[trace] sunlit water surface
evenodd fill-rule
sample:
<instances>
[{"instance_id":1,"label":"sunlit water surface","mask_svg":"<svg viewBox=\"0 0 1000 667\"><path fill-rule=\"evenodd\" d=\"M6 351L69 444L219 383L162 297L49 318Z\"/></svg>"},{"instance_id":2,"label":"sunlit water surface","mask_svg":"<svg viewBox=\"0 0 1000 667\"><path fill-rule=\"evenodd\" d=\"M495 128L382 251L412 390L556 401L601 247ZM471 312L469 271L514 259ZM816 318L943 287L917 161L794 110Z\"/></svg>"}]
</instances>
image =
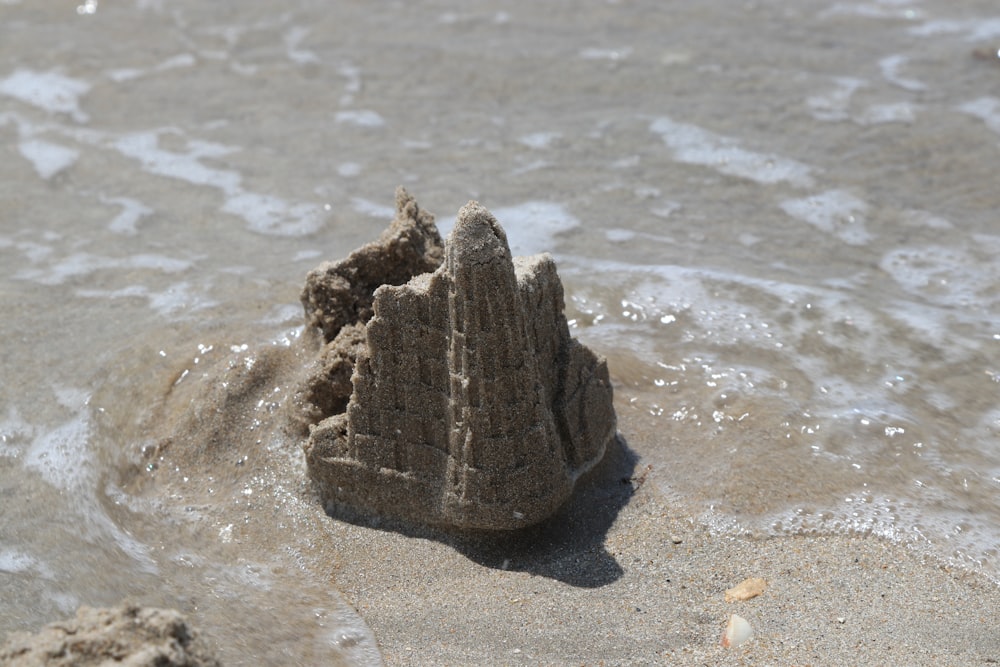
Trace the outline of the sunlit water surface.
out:
<instances>
[{"instance_id":1,"label":"sunlit water surface","mask_svg":"<svg viewBox=\"0 0 1000 667\"><path fill-rule=\"evenodd\" d=\"M226 7L182 0L63 4L0 1L0 632L37 627L82 605L115 604L124 597L185 609L225 646L227 661L378 663L372 634L324 575L324 518L310 502L297 443L265 442L270 468L175 471L198 491L167 497L134 492L122 472L145 444L142 433L100 427L106 411L143 416L171 367L249 344L285 344L300 332L299 286L306 270L375 237L390 219L393 187L406 185L447 231L459 206L478 198L505 224L515 255L551 250L558 261L574 333L610 359L622 434L682 511L727 534L875 533L940 560L1000 579L1000 219L1000 59L1000 16L993 3L931 1L412 3L243 2Z\"/></svg>"}]
</instances>

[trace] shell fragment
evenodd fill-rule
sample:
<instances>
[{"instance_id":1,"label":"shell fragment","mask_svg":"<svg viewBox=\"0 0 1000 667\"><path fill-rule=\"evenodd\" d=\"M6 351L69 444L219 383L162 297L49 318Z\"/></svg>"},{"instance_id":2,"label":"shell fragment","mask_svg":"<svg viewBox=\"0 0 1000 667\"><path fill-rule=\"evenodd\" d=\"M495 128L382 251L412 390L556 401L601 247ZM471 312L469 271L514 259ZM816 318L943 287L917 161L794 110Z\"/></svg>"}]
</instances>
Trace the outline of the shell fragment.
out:
<instances>
[{"instance_id":1,"label":"shell fragment","mask_svg":"<svg viewBox=\"0 0 1000 667\"><path fill-rule=\"evenodd\" d=\"M725 648L734 648L753 638L753 630L747 620L735 614L731 614L721 640L721 645Z\"/></svg>"}]
</instances>

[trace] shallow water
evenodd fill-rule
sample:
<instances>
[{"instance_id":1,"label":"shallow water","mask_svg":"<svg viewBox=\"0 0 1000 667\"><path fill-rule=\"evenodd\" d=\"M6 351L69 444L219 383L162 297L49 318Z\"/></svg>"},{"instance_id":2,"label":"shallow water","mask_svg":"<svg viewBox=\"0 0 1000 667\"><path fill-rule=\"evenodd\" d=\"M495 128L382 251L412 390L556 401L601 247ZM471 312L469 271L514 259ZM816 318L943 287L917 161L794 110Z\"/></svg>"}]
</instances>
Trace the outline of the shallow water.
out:
<instances>
[{"instance_id":1,"label":"shallow water","mask_svg":"<svg viewBox=\"0 0 1000 667\"><path fill-rule=\"evenodd\" d=\"M157 494L131 488L122 474L145 444L142 432L102 427L105 411L142 418L172 369L262 340L280 345L301 326L297 293L306 270L375 237L390 219L393 188L403 183L447 230L458 207L476 197L506 226L514 254L552 251L558 262L576 335L610 359L622 432L678 506L724 534L874 533L1000 581L1000 296L1000 196L995 185L1000 143L999 15L989 2L757 2L389 3L282 3L245 2L226 10L184 0L57 4L0 1L0 341L0 632L35 627L84 605L114 604L123 597L180 607L224 647L227 662L310 662L330 655L358 665L379 662L370 631L336 591L323 524L304 484L287 483L302 466L295 443L267 442L271 467L249 470L241 459L190 473L191 493Z\"/></svg>"}]
</instances>

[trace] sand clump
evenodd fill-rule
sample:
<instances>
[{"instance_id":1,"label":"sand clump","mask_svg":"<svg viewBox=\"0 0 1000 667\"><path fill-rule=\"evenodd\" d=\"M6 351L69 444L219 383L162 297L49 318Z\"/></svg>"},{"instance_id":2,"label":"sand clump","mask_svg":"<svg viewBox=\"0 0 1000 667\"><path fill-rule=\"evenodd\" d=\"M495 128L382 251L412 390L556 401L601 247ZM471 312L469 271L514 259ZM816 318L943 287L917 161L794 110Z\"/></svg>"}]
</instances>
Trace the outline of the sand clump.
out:
<instances>
[{"instance_id":1,"label":"sand clump","mask_svg":"<svg viewBox=\"0 0 1000 667\"><path fill-rule=\"evenodd\" d=\"M344 411L353 391L351 380L356 362L365 345L365 324L372 318L375 293L381 285L400 285L418 275L436 270L444 259L444 245L432 215L422 209L405 189L399 188L396 193L396 216L379 239L354 251L346 259L325 262L308 273L301 295L307 331L318 331L322 338L322 346L309 377L296 397L302 412L295 416L301 423L303 434L314 424L329 416Z\"/></svg>"},{"instance_id":2,"label":"sand clump","mask_svg":"<svg viewBox=\"0 0 1000 667\"><path fill-rule=\"evenodd\" d=\"M396 194L396 216L377 241L367 244L340 261L325 262L308 274L301 298L306 311L307 326L318 327L328 342L333 340L345 326L358 322L365 322L371 319L375 290L382 285L399 285L418 275L434 271L443 261L444 247L433 216L419 207L415 199L404 188L398 188Z\"/></svg>"},{"instance_id":3,"label":"sand clump","mask_svg":"<svg viewBox=\"0 0 1000 667\"><path fill-rule=\"evenodd\" d=\"M47 625L35 634L14 632L0 648L0 664L16 667L46 666L51 667L82 667L114 664L132 667L218 667L220 663L186 622L180 612L169 609L143 608L132 605L125 605L113 608L80 607L74 618Z\"/></svg>"},{"instance_id":4,"label":"sand clump","mask_svg":"<svg viewBox=\"0 0 1000 667\"><path fill-rule=\"evenodd\" d=\"M309 274L302 296L308 323L320 329L325 340L316 372L303 391L306 418L324 417L310 425L306 453L309 472L328 508L466 529L507 531L535 524L554 514L571 494L576 478L601 460L616 425L606 361L570 337L563 311L563 291L553 260L547 255L512 259L504 231L488 211L473 201L463 208L443 250L433 222L402 189L397 194L397 215L386 235L340 262L327 264Z\"/></svg>"}]
</instances>

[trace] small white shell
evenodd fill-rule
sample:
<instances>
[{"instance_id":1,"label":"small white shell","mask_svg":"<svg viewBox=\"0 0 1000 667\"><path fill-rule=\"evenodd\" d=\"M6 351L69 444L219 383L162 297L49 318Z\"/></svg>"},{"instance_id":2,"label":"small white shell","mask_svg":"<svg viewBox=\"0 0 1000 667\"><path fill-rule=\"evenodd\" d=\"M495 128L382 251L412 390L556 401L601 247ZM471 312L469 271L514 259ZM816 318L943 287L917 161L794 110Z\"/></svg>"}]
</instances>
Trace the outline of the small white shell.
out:
<instances>
[{"instance_id":1,"label":"small white shell","mask_svg":"<svg viewBox=\"0 0 1000 667\"><path fill-rule=\"evenodd\" d=\"M753 637L753 630L747 620L733 613L729 618L726 628L721 641L722 646L726 648L734 648L747 641Z\"/></svg>"}]
</instances>

